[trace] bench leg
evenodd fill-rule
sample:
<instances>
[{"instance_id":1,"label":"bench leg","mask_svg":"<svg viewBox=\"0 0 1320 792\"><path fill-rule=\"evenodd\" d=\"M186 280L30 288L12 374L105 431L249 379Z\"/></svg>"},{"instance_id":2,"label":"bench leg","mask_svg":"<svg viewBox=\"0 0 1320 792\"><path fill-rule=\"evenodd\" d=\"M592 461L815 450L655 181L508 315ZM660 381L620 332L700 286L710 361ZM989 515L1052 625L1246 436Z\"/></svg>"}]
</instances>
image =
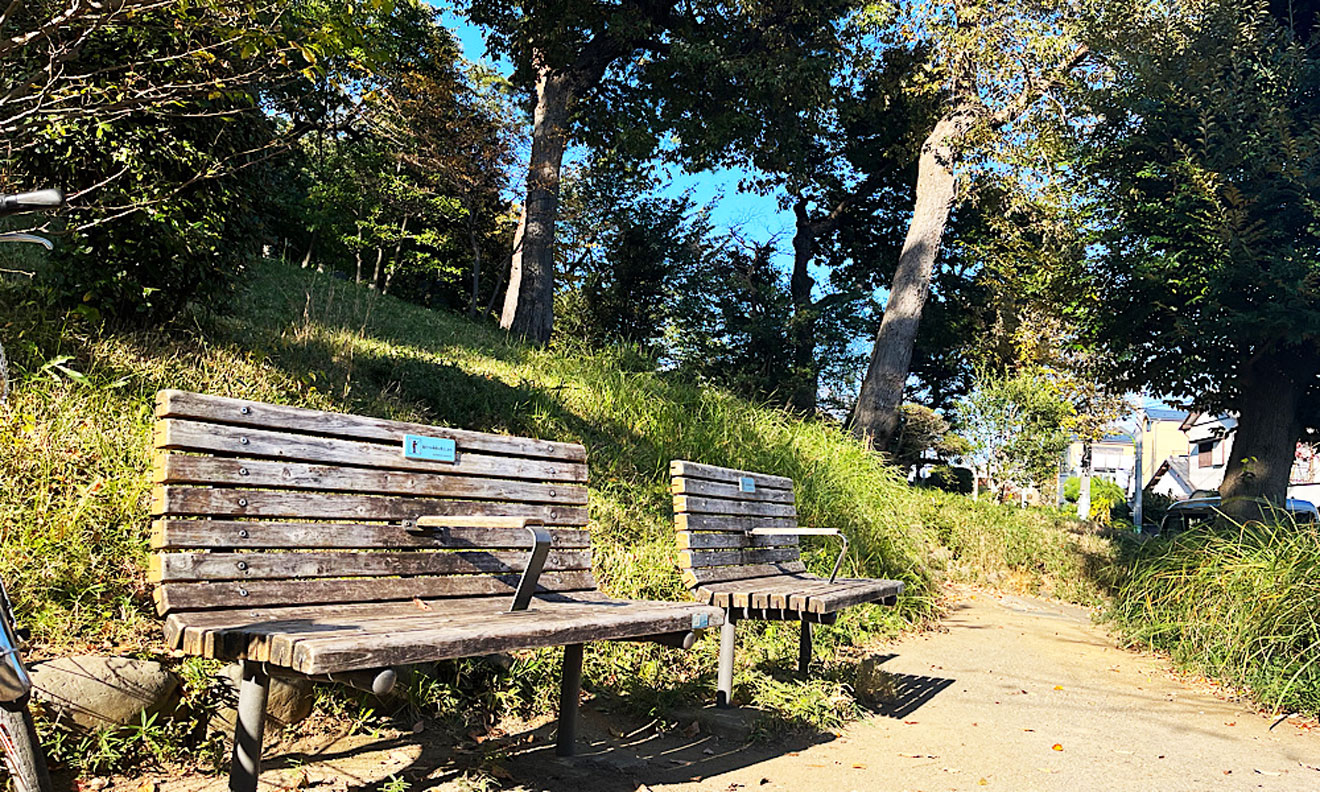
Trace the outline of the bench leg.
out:
<instances>
[{"instance_id":1,"label":"bench leg","mask_svg":"<svg viewBox=\"0 0 1320 792\"><path fill-rule=\"evenodd\" d=\"M565 645L564 650L557 743L556 752L558 756L569 757L574 755L575 747L583 662L583 644Z\"/></svg>"},{"instance_id":2,"label":"bench leg","mask_svg":"<svg viewBox=\"0 0 1320 792\"><path fill-rule=\"evenodd\" d=\"M798 666L799 674L803 676L807 676L812 655L812 632L811 623L804 619L800 623L800 633Z\"/></svg>"},{"instance_id":3,"label":"bench leg","mask_svg":"<svg viewBox=\"0 0 1320 792\"><path fill-rule=\"evenodd\" d=\"M240 684L229 788L233 792L255 792L260 772L264 725L269 684L269 677L256 662L243 661Z\"/></svg>"},{"instance_id":4,"label":"bench leg","mask_svg":"<svg viewBox=\"0 0 1320 792\"><path fill-rule=\"evenodd\" d=\"M719 655L717 679L717 696L716 703L718 707L726 708L731 706L735 637L736 633L735 624L736 620L731 609L726 609L724 624L721 626Z\"/></svg>"}]
</instances>

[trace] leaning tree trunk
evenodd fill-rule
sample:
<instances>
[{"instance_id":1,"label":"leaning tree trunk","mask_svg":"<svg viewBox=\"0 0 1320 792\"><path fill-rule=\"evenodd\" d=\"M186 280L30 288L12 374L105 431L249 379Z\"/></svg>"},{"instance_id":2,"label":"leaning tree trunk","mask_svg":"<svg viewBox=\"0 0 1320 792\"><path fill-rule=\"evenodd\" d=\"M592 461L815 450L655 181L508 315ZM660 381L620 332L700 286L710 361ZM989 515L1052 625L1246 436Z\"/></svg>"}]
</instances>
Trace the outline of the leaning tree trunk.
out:
<instances>
[{"instance_id":1,"label":"leaning tree trunk","mask_svg":"<svg viewBox=\"0 0 1320 792\"><path fill-rule=\"evenodd\" d=\"M515 335L540 344L548 342L552 331L554 286L553 246L558 208L562 158L566 147L568 116L573 94L568 76L542 65L537 82L537 99L527 180L527 195L521 216L518 236L522 243L512 258L509 283L500 324Z\"/></svg>"},{"instance_id":2,"label":"leaning tree trunk","mask_svg":"<svg viewBox=\"0 0 1320 792\"><path fill-rule=\"evenodd\" d=\"M914 212L901 254L870 361L851 420L852 431L868 440L874 449L888 449L899 422L899 410L923 308L928 295L943 233L955 199L954 146L967 127L970 118L963 112L954 112L942 117L924 143L919 160Z\"/></svg>"},{"instance_id":3,"label":"leaning tree trunk","mask_svg":"<svg viewBox=\"0 0 1320 792\"><path fill-rule=\"evenodd\" d=\"M482 264L481 246L471 220L471 215L469 211L468 234L473 256L468 314L469 318L475 318L477 314Z\"/></svg>"},{"instance_id":4,"label":"leaning tree trunk","mask_svg":"<svg viewBox=\"0 0 1320 792\"><path fill-rule=\"evenodd\" d=\"M1238 403L1238 422L1224 479L1220 489L1222 509L1227 516L1240 522L1261 518L1262 514L1258 499L1264 499L1280 507L1285 503L1290 473L1301 431L1298 415L1303 390L1276 358L1264 356L1248 362L1243 368Z\"/></svg>"},{"instance_id":5,"label":"leaning tree trunk","mask_svg":"<svg viewBox=\"0 0 1320 792\"><path fill-rule=\"evenodd\" d=\"M790 282L790 293L793 305L793 313L791 338L793 355L793 381L789 407L800 413L812 415L816 412L819 384L819 375L816 363L815 306L812 297L815 282L808 269L816 250L816 233L808 213L806 201L800 198L795 206L796 226L793 242L794 264Z\"/></svg>"}]
</instances>

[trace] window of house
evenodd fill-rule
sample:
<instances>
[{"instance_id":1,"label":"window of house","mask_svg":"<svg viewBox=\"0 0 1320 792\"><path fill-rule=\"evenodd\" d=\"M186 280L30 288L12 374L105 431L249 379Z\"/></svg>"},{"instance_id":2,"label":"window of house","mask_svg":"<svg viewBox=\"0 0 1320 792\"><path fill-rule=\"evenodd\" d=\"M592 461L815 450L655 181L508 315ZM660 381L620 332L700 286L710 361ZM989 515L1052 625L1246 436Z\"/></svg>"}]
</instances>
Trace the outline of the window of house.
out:
<instances>
[{"instance_id":1,"label":"window of house","mask_svg":"<svg viewBox=\"0 0 1320 792\"><path fill-rule=\"evenodd\" d=\"M1197 444L1197 466L1200 468L1208 468L1214 466L1214 448L1216 444L1214 441L1204 441Z\"/></svg>"}]
</instances>

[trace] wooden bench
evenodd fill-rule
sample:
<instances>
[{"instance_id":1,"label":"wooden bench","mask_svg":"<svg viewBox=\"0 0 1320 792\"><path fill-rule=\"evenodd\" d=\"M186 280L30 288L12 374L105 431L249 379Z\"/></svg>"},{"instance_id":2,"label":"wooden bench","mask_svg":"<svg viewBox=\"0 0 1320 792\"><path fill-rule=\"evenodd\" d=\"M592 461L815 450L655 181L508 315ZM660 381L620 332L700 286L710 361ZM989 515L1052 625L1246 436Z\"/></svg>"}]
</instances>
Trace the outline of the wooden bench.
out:
<instances>
[{"instance_id":1,"label":"wooden bench","mask_svg":"<svg viewBox=\"0 0 1320 792\"><path fill-rule=\"evenodd\" d=\"M252 792L259 772L266 697L270 676L292 674L345 683L382 694L393 685L395 666L539 647L565 646L557 749L562 756L572 754L584 643L603 640L652 640L687 649L701 629L721 624L722 610L701 605L612 599L596 589L587 524L587 469L583 446L368 418L165 390L157 396L156 413L151 576L169 644L191 654L243 663L230 788Z\"/></svg>"},{"instance_id":2,"label":"wooden bench","mask_svg":"<svg viewBox=\"0 0 1320 792\"><path fill-rule=\"evenodd\" d=\"M671 462L671 488L684 580L697 600L725 609L719 656L717 704L727 707L731 701L736 621L748 619L800 621L799 671L806 675L811 657L811 623L834 623L838 610L871 601L893 606L905 586L900 581L865 579L836 579L847 548L846 538L836 529L798 526L793 479L679 460ZM799 536L826 535L839 538L842 546L829 579L807 574L800 558Z\"/></svg>"}]
</instances>

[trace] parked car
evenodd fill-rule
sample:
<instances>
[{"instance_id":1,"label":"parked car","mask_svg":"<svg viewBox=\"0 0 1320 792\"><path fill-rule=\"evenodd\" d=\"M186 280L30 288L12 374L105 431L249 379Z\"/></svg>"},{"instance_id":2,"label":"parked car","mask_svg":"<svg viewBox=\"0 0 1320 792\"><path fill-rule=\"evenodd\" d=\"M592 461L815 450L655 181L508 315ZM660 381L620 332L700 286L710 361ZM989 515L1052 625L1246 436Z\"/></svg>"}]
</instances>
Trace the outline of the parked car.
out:
<instances>
[{"instance_id":1,"label":"parked car","mask_svg":"<svg viewBox=\"0 0 1320 792\"><path fill-rule=\"evenodd\" d=\"M1193 498L1175 503L1170 506L1160 525L1159 535L1168 535L1213 521L1220 515L1221 499L1217 494L1213 496ZM1304 500L1290 498L1285 501L1283 509L1297 524L1320 522L1320 512L1314 504ZM1262 500L1262 509L1273 509L1277 508Z\"/></svg>"}]
</instances>

